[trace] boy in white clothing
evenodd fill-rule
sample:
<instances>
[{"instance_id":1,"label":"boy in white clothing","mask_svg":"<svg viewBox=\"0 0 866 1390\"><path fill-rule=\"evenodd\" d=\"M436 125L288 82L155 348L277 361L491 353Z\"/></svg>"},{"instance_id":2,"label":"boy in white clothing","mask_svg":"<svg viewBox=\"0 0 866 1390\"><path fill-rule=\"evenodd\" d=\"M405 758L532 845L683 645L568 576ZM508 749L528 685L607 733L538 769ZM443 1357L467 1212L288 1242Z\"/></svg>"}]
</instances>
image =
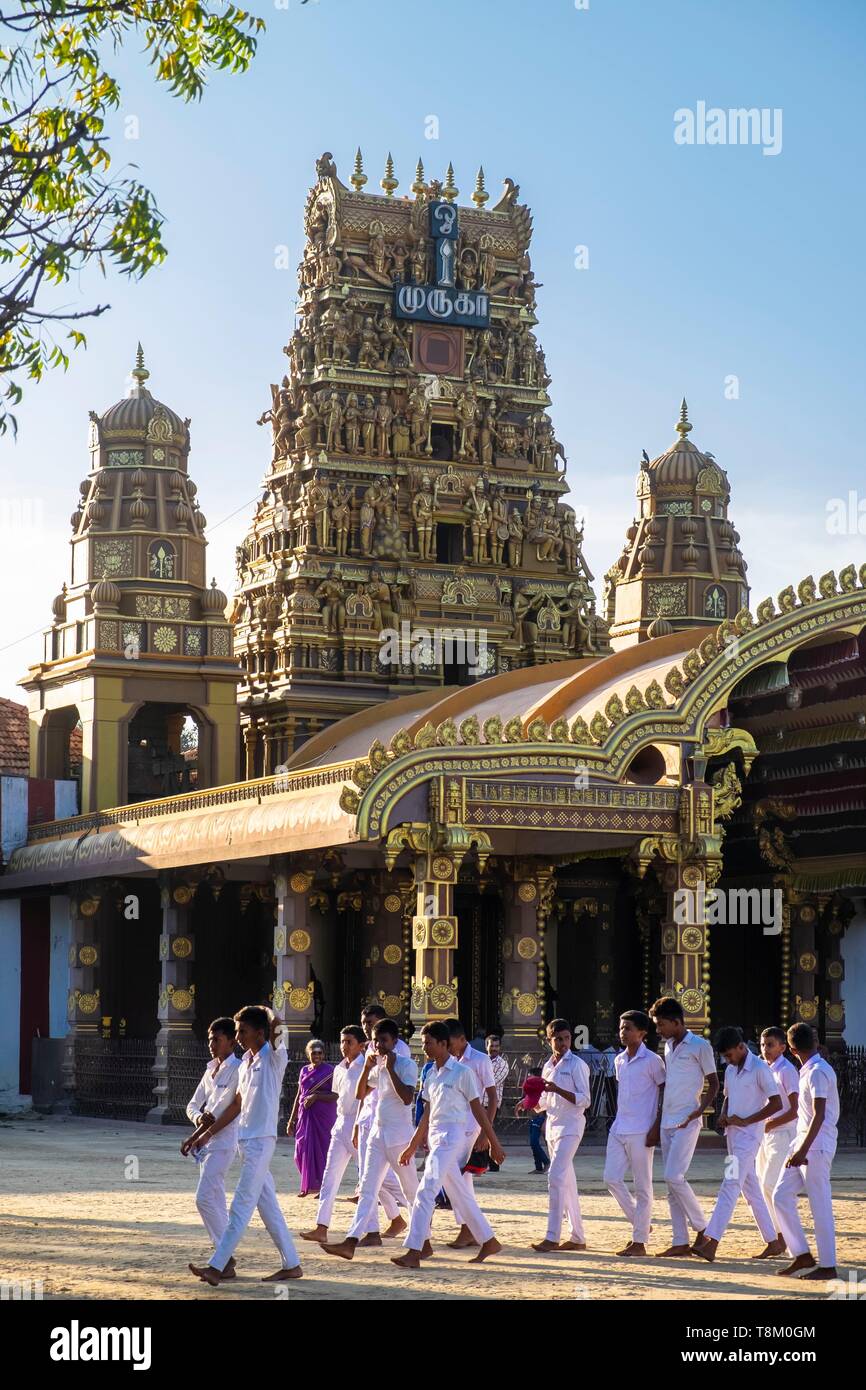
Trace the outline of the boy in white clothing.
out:
<instances>
[{"instance_id":1,"label":"boy in white clothing","mask_svg":"<svg viewBox=\"0 0 866 1390\"><path fill-rule=\"evenodd\" d=\"M363 1029L357 1025L349 1025L341 1031L340 1047L343 1060L335 1067L331 1080L331 1088L337 1095L336 1117L332 1131L320 1191L315 1229L301 1233L301 1238L320 1243L326 1243L337 1192L347 1166L358 1155L353 1139L360 1102L357 1097L357 1085L364 1067L366 1039Z\"/></svg>"},{"instance_id":2,"label":"boy in white clothing","mask_svg":"<svg viewBox=\"0 0 866 1390\"><path fill-rule=\"evenodd\" d=\"M664 1041L665 1089L660 1125L651 1131L653 1142L661 1145L673 1234L672 1244L655 1257L688 1257L692 1254L688 1234L689 1225L699 1234L703 1234L706 1222L702 1209L686 1177L700 1133L703 1110L713 1104L719 1088L714 1052L709 1041L691 1032L685 1025L682 1004L674 997L662 996L653 1005L649 1012L660 1036Z\"/></svg>"},{"instance_id":3,"label":"boy in white clothing","mask_svg":"<svg viewBox=\"0 0 866 1390\"><path fill-rule=\"evenodd\" d=\"M836 1147L839 1106L838 1088L834 1068L819 1055L816 1033L809 1025L800 1023L789 1028L787 1036L790 1049L800 1062L797 1130L791 1152L773 1195L774 1206L787 1246L794 1259L781 1273L790 1277L798 1276L811 1281L825 1281L837 1278L835 1263L835 1231L831 1193L831 1166ZM805 1187L815 1227L818 1262L811 1256L797 1208L797 1197Z\"/></svg>"},{"instance_id":4,"label":"boy in white clothing","mask_svg":"<svg viewBox=\"0 0 866 1390\"><path fill-rule=\"evenodd\" d=\"M777 1083L767 1064L747 1047L740 1027L730 1026L720 1030L715 1039L716 1049L727 1063L724 1081L724 1101L718 1127L725 1134L728 1159L714 1209L702 1235L698 1235L692 1247L692 1252L712 1263L741 1193L746 1199L766 1244L775 1239L775 1228L756 1173L756 1158L762 1142L765 1121L782 1111L782 1103Z\"/></svg>"},{"instance_id":5,"label":"boy in white clothing","mask_svg":"<svg viewBox=\"0 0 866 1390\"><path fill-rule=\"evenodd\" d=\"M357 1097L362 1102L368 1090L375 1087L378 1093L361 1182L360 1195L354 1219L344 1240L335 1244L323 1243L322 1248L326 1253L352 1260L357 1244L382 1244L377 1227L371 1240L371 1222L377 1222L377 1205L382 1184L389 1171L401 1162L401 1155L412 1133L412 1108L418 1076L417 1066L413 1059L398 1054L399 1029L393 1020L384 1018L375 1025L373 1040L376 1052L367 1055L357 1083ZM408 1205L414 1201L419 1180L414 1165L401 1166L396 1169Z\"/></svg>"},{"instance_id":6,"label":"boy in white clothing","mask_svg":"<svg viewBox=\"0 0 866 1390\"><path fill-rule=\"evenodd\" d=\"M283 1022L265 1006L247 1006L235 1015L238 1043L245 1050L238 1072L238 1087L235 1097L204 1133L196 1132L192 1148L201 1147L237 1119L241 1170L229 1214L228 1225L208 1266L188 1265L193 1274L216 1288L256 1208L280 1254L282 1267L265 1280L279 1282L303 1277L295 1247L278 1201L270 1166L275 1146L281 1090L288 1059L285 1041L276 1039Z\"/></svg>"},{"instance_id":7,"label":"boy in white clothing","mask_svg":"<svg viewBox=\"0 0 866 1390\"><path fill-rule=\"evenodd\" d=\"M543 1240L531 1246L539 1252L586 1250L586 1245L573 1160L584 1134L585 1112L591 1101L589 1067L572 1049L572 1031L567 1019L555 1019L547 1024L546 1033L552 1054L542 1069L544 1087L535 1110L547 1115L546 1139L550 1155L548 1174L549 1203L547 1232ZM569 1240L561 1241L562 1221L567 1217L569 1225Z\"/></svg>"},{"instance_id":8,"label":"boy in white clothing","mask_svg":"<svg viewBox=\"0 0 866 1390\"><path fill-rule=\"evenodd\" d=\"M429 1237L436 1195L451 1179L458 1179L466 1150L466 1135L470 1112L486 1139L495 1162L502 1165L505 1156L482 1105L474 1072L449 1054L449 1030L445 1022L435 1021L422 1028L424 1053L434 1064L427 1075L422 1092L425 1108L419 1123L398 1161L408 1169L414 1167L414 1154L423 1143L428 1145L428 1153L423 1176L414 1200L403 1256L392 1257L394 1264L407 1269L419 1269L422 1259L432 1254ZM502 1249L488 1221L478 1206L474 1193L467 1188L462 1195L463 1215L473 1235L480 1243L480 1250L469 1262L479 1264Z\"/></svg>"},{"instance_id":9,"label":"boy in white clothing","mask_svg":"<svg viewBox=\"0 0 866 1390\"><path fill-rule=\"evenodd\" d=\"M649 1141L660 1114L664 1091L665 1071L660 1056L646 1047L645 1039L651 1027L651 1021L647 1013L633 1009L620 1016L619 1037L624 1049L613 1058L617 1081L617 1113L609 1133L603 1179L632 1226L632 1239L617 1254L624 1257L645 1256L652 1215L652 1175L654 1147ZM629 1167L633 1177L634 1197L629 1193L624 1180Z\"/></svg>"},{"instance_id":10,"label":"boy in white clothing","mask_svg":"<svg viewBox=\"0 0 866 1390\"><path fill-rule=\"evenodd\" d=\"M212 1059L208 1064L196 1090L187 1107L187 1114L197 1133L207 1130L234 1099L237 1090L239 1059L235 1054L236 1027L233 1018L221 1017L210 1023L208 1031L208 1046ZM215 1250L228 1224L226 1192L226 1174L237 1152L237 1121L233 1121L209 1142L196 1151L195 1157L200 1167L195 1199L197 1208ZM181 1152L185 1157L191 1152L195 1135L191 1135L181 1144ZM223 1278L235 1278L235 1262L232 1257L223 1274Z\"/></svg>"},{"instance_id":11,"label":"boy in white clothing","mask_svg":"<svg viewBox=\"0 0 866 1390\"><path fill-rule=\"evenodd\" d=\"M772 1198L775 1187L781 1175L795 1138L799 1095L799 1075L797 1069L786 1057L787 1039L782 1027L773 1026L763 1029L760 1042L762 1056L775 1076L782 1101L782 1111L766 1121L764 1135L757 1159L756 1170L776 1232L775 1239L767 1243L765 1249L753 1258L764 1259L784 1254L786 1246Z\"/></svg>"}]
</instances>

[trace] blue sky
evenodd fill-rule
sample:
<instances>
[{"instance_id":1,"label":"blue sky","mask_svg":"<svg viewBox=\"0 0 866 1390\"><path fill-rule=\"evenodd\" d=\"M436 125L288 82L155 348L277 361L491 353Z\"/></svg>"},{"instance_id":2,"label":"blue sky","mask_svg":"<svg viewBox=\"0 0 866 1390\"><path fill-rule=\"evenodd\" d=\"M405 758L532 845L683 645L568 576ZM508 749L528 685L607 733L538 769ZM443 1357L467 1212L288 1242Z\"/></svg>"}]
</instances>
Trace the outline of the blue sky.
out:
<instances>
[{"instance_id":1,"label":"blue sky","mask_svg":"<svg viewBox=\"0 0 866 1390\"><path fill-rule=\"evenodd\" d=\"M69 300L113 306L88 328L90 345L70 370L27 392L16 441L0 440L0 582L7 597L0 652L0 694L15 696L15 681L38 655L39 639L17 640L48 622L52 597L67 577L69 521L87 465L87 413L122 397L138 338L144 343L154 393L192 421L191 469L210 528L210 572L231 592L234 557L269 457L267 432L255 424L286 364L281 351L290 331L305 198L319 153L330 149L346 182L359 143L373 187L391 149L404 194L420 154L429 176L442 176L450 159L465 201L481 163L495 198L506 174L517 181L534 214L533 266L540 282L538 332L552 375L553 418L568 455L572 502L586 514L586 557L599 578L617 556L634 507L634 481L642 447L653 456L671 442L681 394L688 396L694 443L713 452L733 483L731 515L741 534L755 601L808 573L866 559L866 533L829 534L826 509L834 497L866 501L862 413L864 362L863 182L865 5L856 0L589 0L588 11L568 0L437 0L436 6L412 0L289 0L288 8L252 5L269 26L249 75L215 80L199 105L187 108L156 87L134 44L113 64L125 88L114 153L116 162L134 161L167 215L168 262L139 285L89 275L70 289ZM782 110L782 149L768 157L758 145L676 145L674 112L700 103ZM289 271L275 269L276 247L289 246ZM128 116L138 117L139 139L124 140ZM578 246L588 248L588 269L574 268ZM439 139L426 139L430 115L437 117ZM738 399L725 396L730 377L738 378Z\"/></svg>"}]
</instances>

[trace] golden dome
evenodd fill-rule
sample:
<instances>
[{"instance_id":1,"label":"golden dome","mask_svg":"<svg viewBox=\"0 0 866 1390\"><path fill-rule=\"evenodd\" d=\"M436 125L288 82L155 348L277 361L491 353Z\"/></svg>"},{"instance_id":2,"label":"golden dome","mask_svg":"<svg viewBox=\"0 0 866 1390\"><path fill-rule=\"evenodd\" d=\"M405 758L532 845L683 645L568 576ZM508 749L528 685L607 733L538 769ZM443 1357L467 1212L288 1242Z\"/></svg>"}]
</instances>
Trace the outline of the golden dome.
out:
<instances>
[{"instance_id":1,"label":"golden dome","mask_svg":"<svg viewBox=\"0 0 866 1390\"><path fill-rule=\"evenodd\" d=\"M100 419L101 430L116 436L122 434L134 436L184 441L186 437L186 424L175 412L153 397L144 385L150 374L145 366L141 344L138 344L135 367L132 371L133 383L126 397L107 409Z\"/></svg>"}]
</instances>

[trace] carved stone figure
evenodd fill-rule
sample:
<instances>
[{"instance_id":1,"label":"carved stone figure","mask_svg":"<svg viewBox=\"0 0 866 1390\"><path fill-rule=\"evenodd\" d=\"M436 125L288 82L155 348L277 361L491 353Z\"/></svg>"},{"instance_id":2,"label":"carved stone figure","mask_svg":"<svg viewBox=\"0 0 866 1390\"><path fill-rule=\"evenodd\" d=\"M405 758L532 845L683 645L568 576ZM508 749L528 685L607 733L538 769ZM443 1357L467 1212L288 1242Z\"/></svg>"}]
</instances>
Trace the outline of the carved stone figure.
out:
<instances>
[{"instance_id":1,"label":"carved stone figure","mask_svg":"<svg viewBox=\"0 0 866 1390\"><path fill-rule=\"evenodd\" d=\"M432 408L421 382L417 382L410 393L407 402L411 436L411 451L413 455L431 454L430 431Z\"/></svg>"},{"instance_id":2,"label":"carved stone figure","mask_svg":"<svg viewBox=\"0 0 866 1390\"><path fill-rule=\"evenodd\" d=\"M592 592L585 581L579 580L569 585L566 598L559 600L558 606L562 621L562 640L566 650L577 651L595 651L592 629L593 601Z\"/></svg>"},{"instance_id":3,"label":"carved stone figure","mask_svg":"<svg viewBox=\"0 0 866 1390\"><path fill-rule=\"evenodd\" d=\"M363 451L369 457L373 456L375 449L376 407L375 398L370 394L366 394L362 413Z\"/></svg>"},{"instance_id":4,"label":"carved stone figure","mask_svg":"<svg viewBox=\"0 0 866 1390\"><path fill-rule=\"evenodd\" d=\"M376 451L380 457L390 457L390 428L394 413L389 401L389 392L384 388L380 390L375 412L376 436Z\"/></svg>"},{"instance_id":5,"label":"carved stone figure","mask_svg":"<svg viewBox=\"0 0 866 1390\"><path fill-rule=\"evenodd\" d=\"M319 443L320 435L321 414L315 405L311 396L307 396L295 424L295 438L297 447L303 454L308 454L315 450Z\"/></svg>"},{"instance_id":6,"label":"carved stone figure","mask_svg":"<svg viewBox=\"0 0 866 1390\"><path fill-rule=\"evenodd\" d=\"M361 425L361 413L358 407L358 395L353 391L348 393L346 405L343 415L343 421L346 452L353 455L358 454Z\"/></svg>"},{"instance_id":7,"label":"carved stone figure","mask_svg":"<svg viewBox=\"0 0 866 1390\"><path fill-rule=\"evenodd\" d=\"M369 556L372 552L372 539L376 518L376 503L378 499L378 490L374 483L365 491L360 508L360 547L363 554Z\"/></svg>"},{"instance_id":8,"label":"carved stone figure","mask_svg":"<svg viewBox=\"0 0 866 1390\"><path fill-rule=\"evenodd\" d=\"M315 595L322 601L321 612L325 631L341 633L345 625L345 605L343 597L343 588L340 582L338 572L332 568L327 578L319 584L315 591Z\"/></svg>"},{"instance_id":9,"label":"carved stone figure","mask_svg":"<svg viewBox=\"0 0 866 1390\"><path fill-rule=\"evenodd\" d=\"M474 395L470 389L466 388L459 395L454 407L459 427L458 459L474 459L476 455L477 424L478 406Z\"/></svg>"},{"instance_id":10,"label":"carved stone figure","mask_svg":"<svg viewBox=\"0 0 866 1390\"><path fill-rule=\"evenodd\" d=\"M468 513L472 545L472 562L476 564L489 564L488 547L488 538L492 513L490 503L485 492L483 479L470 487L469 495L463 509Z\"/></svg>"},{"instance_id":11,"label":"carved stone figure","mask_svg":"<svg viewBox=\"0 0 866 1390\"><path fill-rule=\"evenodd\" d=\"M482 464L492 465L494 457L494 447L496 436L496 407L494 401L489 401L484 407L478 435L478 446L479 458Z\"/></svg>"},{"instance_id":12,"label":"carved stone figure","mask_svg":"<svg viewBox=\"0 0 866 1390\"><path fill-rule=\"evenodd\" d=\"M511 510L508 522L508 539L507 544L508 564L511 569L518 569L522 567L523 557L523 542L525 533L524 528L523 518L517 507L513 506Z\"/></svg>"},{"instance_id":13,"label":"carved stone figure","mask_svg":"<svg viewBox=\"0 0 866 1390\"><path fill-rule=\"evenodd\" d=\"M381 570L375 568L371 573L371 578L366 590L373 602L374 627L381 633L387 629L394 630L398 628L398 614L396 610L396 601L392 594L392 589L384 580Z\"/></svg>"},{"instance_id":14,"label":"carved stone figure","mask_svg":"<svg viewBox=\"0 0 866 1390\"><path fill-rule=\"evenodd\" d=\"M336 538L336 553L340 556L347 555L351 521L350 493L345 484L340 479L335 486L331 507L331 518Z\"/></svg>"},{"instance_id":15,"label":"carved stone figure","mask_svg":"<svg viewBox=\"0 0 866 1390\"><path fill-rule=\"evenodd\" d=\"M415 526L417 546L419 558L426 560L435 558L436 541L435 534L435 502L429 477L425 475L422 479L420 486L412 500L412 513Z\"/></svg>"},{"instance_id":16,"label":"carved stone figure","mask_svg":"<svg viewBox=\"0 0 866 1390\"><path fill-rule=\"evenodd\" d=\"M322 478L317 470L314 474L308 489L308 505L312 510L314 518L316 543L321 549L326 550L330 548L330 489L326 480Z\"/></svg>"},{"instance_id":17,"label":"carved stone figure","mask_svg":"<svg viewBox=\"0 0 866 1390\"><path fill-rule=\"evenodd\" d=\"M324 412L326 425L326 452L342 451L342 432L343 410L338 390L333 389L328 397Z\"/></svg>"},{"instance_id":18,"label":"carved stone figure","mask_svg":"<svg viewBox=\"0 0 866 1390\"><path fill-rule=\"evenodd\" d=\"M360 342L357 361L358 368L374 369L379 366L380 360L379 338L372 317L368 316L364 320L360 336Z\"/></svg>"},{"instance_id":19,"label":"carved stone figure","mask_svg":"<svg viewBox=\"0 0 866 1390\"><path fill-rule=\"evenodd\" d=\"M496 488L493 492L491 503L491 515L489 529L492 562L497 565L501 564L504 546L509 534L508 523L508 503L502 488Z\"/></svg>"}]
</instances>

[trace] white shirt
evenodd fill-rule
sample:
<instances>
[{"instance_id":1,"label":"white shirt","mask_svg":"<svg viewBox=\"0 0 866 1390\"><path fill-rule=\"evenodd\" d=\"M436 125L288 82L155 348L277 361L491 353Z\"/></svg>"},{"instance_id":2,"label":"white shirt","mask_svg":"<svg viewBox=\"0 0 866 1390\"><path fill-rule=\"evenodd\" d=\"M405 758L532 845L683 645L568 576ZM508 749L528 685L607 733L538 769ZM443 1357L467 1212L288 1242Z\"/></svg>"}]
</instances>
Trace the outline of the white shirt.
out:
<instances>
[{"instance_id":1,"label":"white shirt","mask_svg":"<svg viewBox=\"0 0 866 1390\"><path fill-rule=\"evenodd\" d=\"M655 1123L658 1112L659 1087L665 1083L665 1070L663 1062L657 1053L650 1051L642 1041L631 1058L626 1048L615 1055L614 1064L618 1084L616 1117L610 1131L618 1135L646 1134Z\"/></svg>"},{"instance_id":2,"label":"white shirt","mask_svg":"<svg viewBox=\"0 0 866 1390\"><path fill-rule=\"evenodd\" d=\"M728 1064L725 1071L723 1087L727 1103L727 1114L745 1118L763 1109L769 1099L779 1097L778 1083L768 1064L764 1060L747 1049L742 1068L735 1064ZM740 1131L752 1134L763 1134L765 1121L758 1121Z\"/></svg>"},{"instance_id":3,"label":"white shirt","mask_svg":"<svg viewBox=\"0 0 866 1390\"><path fill-rule=\"evenodd\" d=\"M558 1062L552 1055L543 1066L542 1077L563 1089L574 1093L576 1101L572 1102L552 1092L541 1092L537 1107L547 1112L547 1132L549 1140L567 1134L583 1133L584 1112L590 1103L590 1068L575 1052L568 1051Z\"/></svg>"},{"instance_id":4,"label":"white shirt","mask_svg":"<svg viewBox=\"0 0 866 1390\"><path fill-rule=\"evenodd\" d=\"M372 1123L375 1113L378 1098L374 1081L368 1089L366 1095L361 1103L357 1118L358 1124L369 1127ZM397 1039L394 1050L399 1057L411 1057L410 1049L403 1039ZM366 1059L366 1055L376 1054L375 1042L370 1040L362 1056Z\"/></svg>"},{"instance_id":5,"label":"white shirt","mask_svg":"<svg viewBox=\"0 0 866 1390\"><path fill-rule=\"evenodd\" d=\"M776 1079L783 1105L783 1113L789 1110L789 1095L799 1093L799 1074L796 1067L781 1053L769 1066ZM793 1138L796 1128L796 1117L784 1125L777 1126L773 1132Z\"/></svg>"},{"instance_id":6,"label":"white shirt","mask_svg":"<svg viewBox=\"0 0 866 1390\"><path fill-rule=\"evenodd\" d=\"M193 1124L197 1125L201 1114L205 1112L217 1119L234 1098L238 1086L239 1060L233 1053L221 1062L215 1058L211 1059L186 1109L187 1116ZM238 1135L238 1120L234 1119L204 1146L212 1152L236 1147Z\"/></svg>"},{"instance_id":7,"label":"white shirt","mask_svg":"<svg viewBox=\"0 0 866 1390\"><path fill-rule=\"evenodd\" d=\"M360 1051L350 1063L343 1059L335 1067L332 1075L330 1088L337 1095L336 1118L332 1131L341 1135L347 1132L350 1138L356 1121L359 1105L356 1095L357 1083L364 1065L364 1052Z\"/></svg>"},{"instance_id":8,"label":"white shirt","mask_svg":"<svg viewBox=\"0 0 866 1390\"><path fill-rule=\"evenodd\" d=\"M462 1065L468 1066L474 1073L482 1105L486 1108L487 1094L488 1088L495 1089L496 1083L491 1062L486 1053L478 1050L468 1044L460 1058L454 1058ZM467 1119L466 1132L467 1138L474 1139L480 1132L480 1128L471 1110Z\"/></svg>"},{"instance_id":9,"label":"white shirt","mask_svg":"<svg viewBox=\"0 0 866 1390\"><path fill-rule=\"evenodd\" d=\"M820 1152L835 1153L837 1141L837 1126L839 1115L839 1101L836 1075L832 1066L816 1053L802 1065L799 1075L799 1096L798 1115L795 1142L799 1145L805 1137L815 1113L815 1099L822 1097L826 1100L825 1116L822 1126L810 1148Z\"/></svg>"},{"instance_id":10,"label":"white shirt","mask_svg":"<svg viewBox=\"0 0 866 1390\"><path fill-rule=\"evenodd\" d=\"M368 1086L374 1086L377 1093L371 1136L379 1135L387 1145L408 1142L414 1130L412 1102L404 1103L396 1091L384 1056L377 1056L377 1064L368 1075ZM397 1079L414 1090L418 1079L418 1068L413 1058L396 1054L394 1068Z\"/></svg>"},{"instance_id":11,"label":"white shirt","mask_svg":"<svg viewBox=\"0 0 866 1390\"><path fill-rule=\"evenodd\" d=\"M471 1110L471 1101L482 1099L474 1070L464 1065L450 1054L441 1068L432 1067L425 1080L422 1091L422 1099L429 1107L428 1139L432 1148L434 1143L457 1141L464 1142L466 1133L470 1126L478 1127Z\"/></svg>"},{"instance_id":12,"label":"white shirt","mask_svg":"<svg viewBox=\"0 0 866 1390\"><path fill-rule=\"evenodd\" d=\"M686 1030L681 1042L675 1048L672 1039L666 1040L664 1050L665 1072L665 1091L661 1124L664 1129L678 1126L697 1108L706 1077L716 1074L715 1056L711 1044L706 1039Z\"/></svg>"},{"instance_id":13,"label":"white shirt","mask_svg":"<svg viewBox=\"0 0 866 1390\"><path fill-rule=\"evenodd\" d=\"M267 1040L257 1054L248 1049L241 1061L238 1074L238 1091L241 1097L238 1136L240 1142L251 1139L276 1137L282 1084L288 1060L285 1044L281 1041L275 1050Z\"/></svg>"}]
</instances>

